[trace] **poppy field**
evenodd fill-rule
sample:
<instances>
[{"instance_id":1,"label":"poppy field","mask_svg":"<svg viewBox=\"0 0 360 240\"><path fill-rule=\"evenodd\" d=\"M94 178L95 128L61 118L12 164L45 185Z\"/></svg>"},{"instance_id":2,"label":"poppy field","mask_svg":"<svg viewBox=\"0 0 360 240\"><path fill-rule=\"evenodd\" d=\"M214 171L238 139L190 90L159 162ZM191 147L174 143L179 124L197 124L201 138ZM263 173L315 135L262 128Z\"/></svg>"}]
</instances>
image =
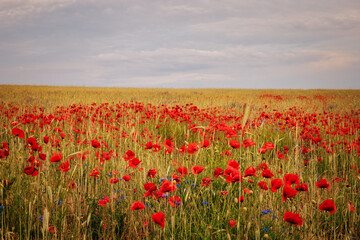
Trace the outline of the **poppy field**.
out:
<instances>
[{"instance_id":1,"label":"poppy field","mask_svg":"<svg viewBox=\"0 0 360 240\"><path fill-rule=\"evenodd\" d=\"M0 86L0 118L1 124L0 149L0 239L305 239L360 239L360 90L300 90L130 89L50 87L36 86Z\"/></svg>"}]
</instances>

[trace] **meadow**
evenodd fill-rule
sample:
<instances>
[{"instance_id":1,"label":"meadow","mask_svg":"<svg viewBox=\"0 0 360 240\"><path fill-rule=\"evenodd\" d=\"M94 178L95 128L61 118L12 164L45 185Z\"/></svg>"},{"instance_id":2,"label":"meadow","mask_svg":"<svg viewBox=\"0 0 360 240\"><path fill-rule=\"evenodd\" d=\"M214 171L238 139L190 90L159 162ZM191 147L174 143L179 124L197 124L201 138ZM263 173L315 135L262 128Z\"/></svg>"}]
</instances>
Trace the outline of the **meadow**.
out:
<instances>
[{"instance_id":1,"label":"meadow","mask_svg":"<svg viewBox=\"0 0 360 240\"><path fill-rule=\"evenodd\" d=\"M0 85L0 94L0 233L1 239L304 239L360 239L360 90L257 90L235 89L150 89L20 86Z\"/></svg>"}]
</instances>

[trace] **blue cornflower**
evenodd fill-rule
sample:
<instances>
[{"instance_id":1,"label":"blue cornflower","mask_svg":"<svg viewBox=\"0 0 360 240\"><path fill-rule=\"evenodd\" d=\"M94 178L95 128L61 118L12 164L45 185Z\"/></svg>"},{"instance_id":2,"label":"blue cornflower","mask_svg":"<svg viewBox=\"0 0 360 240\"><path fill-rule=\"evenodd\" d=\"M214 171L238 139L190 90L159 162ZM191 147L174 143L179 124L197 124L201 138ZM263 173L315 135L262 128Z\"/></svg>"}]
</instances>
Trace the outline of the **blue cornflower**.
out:
<instances>
[{"instance_id":1,"label":"blue cornflower","mask_svg":"<svg viewBox=\"0 0 360 240\"><path fill-rule=\"evenodd\" d=\"M262 213L265 214L271 213L271 210L261 210Z\"/></svg>"}]
</instances>

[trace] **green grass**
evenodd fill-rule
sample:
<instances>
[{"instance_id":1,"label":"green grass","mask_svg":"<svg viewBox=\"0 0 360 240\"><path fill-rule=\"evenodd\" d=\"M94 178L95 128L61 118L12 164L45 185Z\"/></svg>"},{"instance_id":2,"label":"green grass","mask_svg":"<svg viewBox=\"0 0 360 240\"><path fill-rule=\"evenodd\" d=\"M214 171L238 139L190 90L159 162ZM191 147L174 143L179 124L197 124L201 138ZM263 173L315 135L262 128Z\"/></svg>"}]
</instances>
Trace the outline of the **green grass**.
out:
<instances>
[{"instance_id":1,"label":"green grass","mask_svg":"<svg viewBox=\"0 0 360 240\"><path fill-rule=\"evenodd\" d=\"M1 239L265 239L360 239L359 208L360 173L359 140L359 90L292 90L138 89L84 88L29 86L1 86L0 116L1 124L0 147L3 142L8 143L9 155L0 160L0 231ZM282 179L286 173L299 174L300 182L308 184L309 192L300 192L292 199L282 201L282 187L276 193L259 189L258 182L266 181L270 189L270 179L261 178L261 170L256 171L258 176L245 177L243 183L228 183L225 176L213 177L213 170L218 167L226 170L228 159L235 159L240 165L240 171L266 163L277 179ZM161 179L170 179L180 166L187 166L189 174L183 177L176 190L163 199L144 198L144 183L152 182L161 187ZM195 154L183 154L177 150L182 146L203 141L204 137L211 139L209 148L200 148ZM22 170L30 164L27 160L33 155L42 165L37 176L26 175ZM31 152L26 142L29 137L35 137L47 157L45 161L39 160L37 152ZM70 158L70 170L64 173L58 169L61 163L49 161L54 152L61 152L64 162ZM141 162L137 169L129 168L127 163L122 157L127 150L132 150ZM288 211L300 214L304 225L296 226L284 221L283 214ZM256 145L246 148L232 149L227 142L233 138L240 142L251 137ZM334 199L337 209L334 215L317 208L326 199ZM151 214L162 211L165 215L165 228L160 227L152 221ZM313 134L318 127L322 140L317 144L301 136L305 132ZM164 154L163 142L171 137L175 147L172 153ZM332 186L328 189L319 189L315 185L320 178L326 178ZM183 202L174 208L167 202L169 196L179 196ZM15 126L25 131L25 139L20 139L10 133ZM161 151L145 150L145 144L150 141L161 145ZM267 142L274 143L275 148L261 155L258 150ZM146 204L145 209L133 211L129 208L134 201L140 201ZM120 181L114 185L109 183L111 177L121 178L126 175L132 176L130 182ZM191 169L195 164L206 168L198 175L191 174ZM111 152L111 158L100 165L101 154ZM91 147L91 139L98 139L101 143L101 149ZM111 199L106 206L98 206L101 196ZM154 179L147 177L147 171L154 168L158 171ZM211 177L212 181L209 186L200 186L204 177ZM99 178L88 176L97 166L100 174ZM277 151L284 152L284 146L290 150L279 160ZM237 137L226 137L229 129L235 130ZM68 189L69 181L75 181L76 189ZM238 224L231 229L228 220L235 220ZM49 144L43 144L43 136L50 136ZM240 195L244 195L244 202L239 204L236 200ZM60 127L65 136L64 140L56 130ZM321 142L334 151L328 153ZM302 147L309 149L307 153L302 153ZM244 189L249 189L252 193L244 194ZM349 204L355 207L354 211L349 210ZM197 106L198 110L190 110L191 106ZM49 227L53 227L55 233L49 232ZM227 191L228 195L222 195L220 191ZM341 181L332 182L337 176ZM270 118L261 117L263 112ZM292 121L297 124L292 126L288 121ZM116 170L118 175L109 175ZM265 215L262 210L271 210ZM227 130L217 126L228 126ZM340 129L352 128L347 132ZM227 150L232 156L224 155ZM347 145L353 147L347 152Z\"/></svg>"}]
</instances>

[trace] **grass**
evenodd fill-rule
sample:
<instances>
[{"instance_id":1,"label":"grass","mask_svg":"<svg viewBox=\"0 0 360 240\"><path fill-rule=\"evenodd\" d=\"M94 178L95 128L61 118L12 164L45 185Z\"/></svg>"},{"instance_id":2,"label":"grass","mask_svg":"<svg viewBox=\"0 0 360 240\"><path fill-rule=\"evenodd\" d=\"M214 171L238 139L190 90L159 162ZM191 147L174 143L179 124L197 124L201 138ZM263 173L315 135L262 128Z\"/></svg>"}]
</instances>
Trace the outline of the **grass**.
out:
<instances>
[{"instance_id":1,"label":"grass","mask_svg":"<svg viewBox=\"0 0 360 240\"><path fill-rule=\"evenodd\" d=\"M1 152L8 150L9 154L0 158L0 234L2 239L355 239L360 238L359 232L360 146L359 90L310 90L142 89L90 88L27 86L0 86L0 117L2 125L0 140ZM271 179L261 177L262 167L265 163L277 179L283 179L286 174L298 174L301 183L307 184L309 192L297 192L295 197L282 201L283 186L275 192L270 191ZM235 160L243 177L243 182L230 182L229 173L216 177L212 176L215 168L229 169L228 164L229 159ZM144 183L153 182L159 190L166 179L176 186L176 191L161 192L160 198L145 197ZM122 156L130 149L141 162L137 168L131 168ZM283 220L284 212L298 213L303 222L301 227ZM334 214L319 210L319 206L326 198L335 201L336 209ZM229 144L229 140L236 140L241 144L250 137L256 145L248 147L232 148ZM165 215L164 229L152 220L152 214L162 211ZM182 153L180 148L196 142L200 147L193 153ZM189 174L180 177L181 182L175 182L177 169L182 166L186 167ZM319 179L326 179L332 187L324 189L315 186ZM36 176L24 174L24 168L34 166L39 171ZM181 197L181 204L172 207L168 202L171 196ZM131 210L131 205L138 201L144 203L146 208L139 210ZM33 150L27 140L33 136L41 149ZM256 175L244 177L244 172L249 167L257 168ZM166 154L165 140L171 140L174 145L172 152ZM205 168L197 176L190 171L196 164ZM20 138L12 134L13 128L20 128L26 137ZM269 141L275 146L264 153L258 151ZM58 162L49 161L55 153L61 153L62 159ZM144 149L148 142L159 145L160 149ZM270 189L262 191L258 184L264 180ZM69 163L69 171L62 171L58 168L65 162ZM210 186L201 186L205 177L211 177ZM199 145L205 139L210 140L210 146L203 148ZM102 197L110 199L104 207L98 204ZM148 177L148 169L156 169L155 178ZM91 142L94 138L100 142L100 148L94 148ZM89 175L96 169L100 173L97 178ZM110 184L110 178L120 179L118 183ZM230 227L229 220L236 220L236 226ZM40 159L39 153L47 154L45 160ZM130 175L131 181L122 180L125 175ZM47 144L43 140L46 135L50 138ZM243 195L245 200L239 203L238 198ZM75 188L68 187L73 183Z\"/></svg>"}]
</instances>

